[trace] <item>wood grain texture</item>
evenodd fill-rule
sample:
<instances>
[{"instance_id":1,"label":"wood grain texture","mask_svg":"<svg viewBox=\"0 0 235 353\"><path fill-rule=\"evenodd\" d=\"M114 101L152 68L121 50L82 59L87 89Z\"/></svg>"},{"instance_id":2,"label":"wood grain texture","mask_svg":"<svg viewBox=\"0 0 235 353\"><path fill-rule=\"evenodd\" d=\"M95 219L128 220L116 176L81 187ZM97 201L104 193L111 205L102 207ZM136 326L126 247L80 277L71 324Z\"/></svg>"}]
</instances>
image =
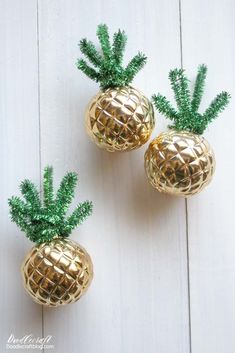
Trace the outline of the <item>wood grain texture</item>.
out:
<instances>
[{"instance_id":1,"label":"wood grain texture","mask_svg":"<svg viewBox=\"0 0 235 353\"><path fill-rule=\"evenodd\" d=\"M234 116L235 74L233 68L235 49L234 26L235 5L233 1L191 1L182 1L183 64L193 78L198 63L205 63L209 66L205 98L202 105L202 109L206 107L212 98L222 90L228 90L233 98L228 108L209 128L205 135L213 147L217 162L217 169L212 183L205 191L196 197L189 200L188 204L189 220L189 243L191 311L192 345L192 352L217 353L223 352L228 353L233 353L235 344L234 328L235 322L235 309L234 305L235 291L235 243L234 230L235 226L234 217L235 211L233 183L235 179L232 153L235 147L234 132Z\"/></svg>"},{"instance_id":2,"label":"wood grain texture","mask_svg":"<svg viewBox=\"0 0 235 353\"><path fill-rule=\"evenodd\" d=\"M174 200L154 192L146 182L143 165L143 155L147 146L138 151L124 154L110 154L100 150L89 141L84 130L84 111L91 97L97 93L98 86L82 75L75 67L76 58L80 55L77 44L84 35L97 43L96 34L97 24L106 22L112 32L120 27L127 31L129 38L126 55L128 60L140 49L149 56L149 63L136 79L135 85L148 95L161 88L170 91L166 79L169 69L180 63L179 20L178 1L148 1L144 3L139 0L126 2L108 1L87 2L83 1L39 1L40 54L41 119L42 137L42 165L53 162L58 179L69 169L78 171L80 178L80 189L78 193L80 200L87 198L94 200L94 215L74 234L74 238L81 242L92 255L95 273L94 281L88 293L78 304L55 311L45 310L44 315L45 334L53 334L58 353L66 351L95 353L98 346L100 351L117 353L126 352L188 352L188 307L185 216L184 200ZM155 133L165 126L159 123ZM170 41L171 47L165 44Z\"/></svg>"},{"instance_id":3,"label":"wood grain texture","mask_svg":"<svg viewBox=\"0 0 235 353\"><path fill-rule=\"evenodd\" d=\"M21 1L0 1L0 89L1 153L1 180L0 185L1 205L1 245L0 268L1 286L0 301L1 305L0 334L0 351L5 352L7 339L12 333L17 337L21 337L32 332L36 336L42 336L42 325L41 308L33 303L30 297L25 292L21 282L20 265L26 253L32 245L10 220L7 199L14 194L19 194L19 182L26 177L31 178L38 183L40 178L39 157L39 127L38 104L38 78L37 33L37 1L25 0Z\"/></svg>"}]
</instances>

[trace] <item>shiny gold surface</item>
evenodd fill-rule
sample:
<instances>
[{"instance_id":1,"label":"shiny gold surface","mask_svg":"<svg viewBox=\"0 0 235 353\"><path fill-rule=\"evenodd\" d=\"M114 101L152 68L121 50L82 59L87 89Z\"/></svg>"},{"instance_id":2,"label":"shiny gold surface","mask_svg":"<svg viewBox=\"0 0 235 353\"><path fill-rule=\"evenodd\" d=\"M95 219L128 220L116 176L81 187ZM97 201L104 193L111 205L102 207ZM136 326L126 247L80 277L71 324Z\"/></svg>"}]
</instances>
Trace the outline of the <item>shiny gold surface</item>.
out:
<instances>
[{"instance_id":1,"label":"shiny gold surface","mask_svg":"<svg viewBox=\"0 0 235 353\"><path fill-rule=\"evenodd\" d=\"M111 152L118 151L129 151L138 148L148 141L149 138L154 127L154 113L152 105L148 99L139 91L132 87L128 86L126 87L110 88L100 92L91 100L86 113L86 127L88 134L91 138L98 146Z\"/></svg>"},{"instance_id":2,"label":"shiny gold surface","mask_svg":"<svg viewBox=\"0 0 235 353\"><path fill-rule=\"evenodd\" d=\"M24 286L26 290L33 298L36 302L43 305L56 307L57 306L72 303L78 300L86 291L90 284L93 277L93 268L90 256L88 254L80 245L69 239L56 238L50 242L41 244L33 247L26 256L21 269L23 277Z\"/></svg>"},{"instance_id":3,"label":"shiny gold surface","mask_svg":"<svg viewBox=\"0 0 235 353\"><path fill-rule=\"evenodd\" d=\"M198 193L211 181L215 168L215 160L213 152L208 142L201 136L188 132L179 132L173 130L161 134L151 142L145 154L145 168L147 176L152 186L159 191L178 196L182 196L186 197Z\"/></svg>"}]
</instances>

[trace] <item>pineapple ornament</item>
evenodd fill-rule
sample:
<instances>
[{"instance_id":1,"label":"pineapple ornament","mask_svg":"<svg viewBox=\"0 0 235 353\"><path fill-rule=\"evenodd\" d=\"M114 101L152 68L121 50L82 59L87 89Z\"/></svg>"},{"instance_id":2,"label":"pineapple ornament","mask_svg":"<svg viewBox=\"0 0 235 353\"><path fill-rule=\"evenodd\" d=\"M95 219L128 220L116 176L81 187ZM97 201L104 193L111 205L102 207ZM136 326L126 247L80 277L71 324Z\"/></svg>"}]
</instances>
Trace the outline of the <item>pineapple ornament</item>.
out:
<instances>
[{"instance_id":1,"label":"pineapple ornament","mask_svg":"<svg viewBox=\"0 0 235 353\"><path fill-rule=\"evenodd\" d=\"M10 212L12 221L16 223L21 230L25 232L27 237L36 244L28 253L23 262L21 270L25 289L36 302L46 306L55 307L75 302L85 293L91 282L93 277L93 267L91 259L89 255L83 247L68 238L71 231L79 225L92 211L92 202L86 201L78 205L70 216L66 217L67 210L74 196L74 192L77 182L77 177L76 173L67 173L63 178L55 198L53 191L53 171L52 167L46 167L44 171L43 192L43 202L40 201L39 193L35 185L31 181L26 180L21 183L20 188L25 200L15 196L9 199Z\"/></svg>"},{"instance_id":2,"label":"pineapple ornament","mask_svg":"<svg viewBox=\"0 0 235 353\"><path fill-rule=\"evenodd\" d=\"M188 81L183 69L177 69L170 71L169 76L170 82L175 95L178 111L174 109L166 98L160 94L153 96L153 102L158 111L174 122L169 131L162 133L151 142L145 154L145 169L148 179L153 187L159 191L174 195L187 197L198 193L211 181L215 168L215 159L214 154L209 144L203 136L201 136L209 123L217 117L219 113L223 111L229 101L230 95L226 92L222 92L216 96L204 114L200 114L198 110L203 94L207 70L205 65L199 66L192 98L190 96Z\"/></svg>"},{"instance_id":3,"label":"pineapple ornament","mask_svg":"<svg viewBox=\"0 0 235 353\"><path fill-rule=\"evenodd\" d=\"M147 59L145 55L139 53L130 61L128 65L124 68L122 64L125 47L127 40L125 32L120 30L114 34L112 46L110 43L108 28L104 23L98 26L97 33L102 51L102 55L97 51L93 43L82 38L79 45L82 52L96 69L89 66L85 60L79 59L77 63L77 67L93 80L100 83L101 90L90 102L86 112L85 123L87 132L90 137L100 148L105 149L110 152L119 151L128 151L136 149L140 147L147 142L154 127L154 112L151 102L138 90L130 85L134 77L145 64Z\"/></svg>"}]
</instances>

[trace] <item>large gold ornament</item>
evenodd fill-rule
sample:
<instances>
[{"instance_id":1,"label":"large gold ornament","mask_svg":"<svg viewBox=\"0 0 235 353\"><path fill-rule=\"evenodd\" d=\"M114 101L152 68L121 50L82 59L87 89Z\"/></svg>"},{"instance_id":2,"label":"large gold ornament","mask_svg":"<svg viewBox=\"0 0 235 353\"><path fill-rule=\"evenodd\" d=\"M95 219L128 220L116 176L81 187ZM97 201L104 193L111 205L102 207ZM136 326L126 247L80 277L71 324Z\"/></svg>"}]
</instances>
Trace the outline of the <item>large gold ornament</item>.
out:
<instances>
[{"instance_id":1,"label":"large gold ornament","mask_svg":"<svg viewBox=\"0 0 235 353\"><path fill-rule=\"evenodd\" d=\"M87 109L86 116L86 127L88 134L91 138L98 146L111 152L118 151L130 151L138 148L147 142L151 134L154 127L154 114L152 105L148 99L138 90L130 86L125 87L109 88L98 93L91 101Z\"/></svg>"},{"instance_id":2,"label":"large gold ornament","mask_svg":"<svg viewBox=\"0 0 235 353\"><path fill-rule=\"evenodd\" d=\"M145 154L145 168L147 176L152 186L159 191L174 195L187 197L198 193L210 183L215 169L215 158L212 150L209 144L202 135L209 123L214 119L222 112L229 102L230 96L227 92L223 91L216 96L204 113L199 112L199 108L203 94L207 70L206 65L200 65L197 74L192 96L191 97L189 86L189 81L183 68L170 70L169 77L174 94L178 110L169 102L165 96L159 93L152 97L155 106L159 112L163 114L173 122L170 131L161 134L151 142Z\"/></svg>"},{"instance_id":3,"label":"large gold ornament","mask_svg":"<svg viewBox=\"0 0 235 353\"><path fill-rule=\"evenodd\" d=\"M85 249L70 239L56 238L49 242L34 246L27 255L23 263L22 268L23 281L25 289L36 302L43 305L54 307L76 302L85 293L91 282L93 277L93 268L90 256Z\"/></svg>"},{"instance_id":4,"label":"large gold ornament","mask_svg":"<svg viewBox=\"0 0 235 353\"><path fill-rule=\"evenodd\" d=\"M213 152L209 144L204 137L185 131L180 132L173 130L161 134L151 142L145 154L145 168L147 176L152 186L159 191L178 196L182 196L186 197L200 192L204 187L210 183L215 169L215 160Z\"/></svg>"},{"instance_id":5,"label":"large gold ornament","mask_svg":"<svg viewBox=\"0 0 235 353\"><path fill-rule=\"evenodd\" d=\"M43 196L41 199L39 191L34 183L27 179L21 183L20 188L24 200L16 196L12 196L8 201L9 202L11 218L27 236L31 240L37 244L28 252L23 262L21 269L25 289L36 302L42 305L53 307L76 302L85 293L91 282L93 277L93 267L91 259L89 255L83 247L68 238L72 231L86 219L92 212L92 202L86 201L78 204L73 211L67 216L68 209L73 199L78 178L76 173L70 171L64 176L56 193L54 193L53 182L53 168L48 166L44 169L43 184Z\"/></svg>"},{"instance_id":6,"label":"large gold ornament","mask_svg":"<svg viewBox=\"0 0 235 353\"><path fill-rule=\"evenodd\" d=\"M88 77L100 84L101 91L92 99L87 109L86 116L86 127L88 134L92 140L97 146L110 152L121 151L130 151L138 148L147 142L154 127L154 112L151 102L138 90L130 86L135 75L142 69L146 62L147 58L144 54L140 52L134 56L127 65L123 65L123 59L127 38L125 32L119 29L113 36L113 42L111 43L107 25L102 24L97 27L97 34L101 48L99 52L92 42L84 38L79 42L80 49L85 58L89 60L89 64L82 57L78 60L77 65L78 69L85 73Z\"/></svg>"}]
</instances>

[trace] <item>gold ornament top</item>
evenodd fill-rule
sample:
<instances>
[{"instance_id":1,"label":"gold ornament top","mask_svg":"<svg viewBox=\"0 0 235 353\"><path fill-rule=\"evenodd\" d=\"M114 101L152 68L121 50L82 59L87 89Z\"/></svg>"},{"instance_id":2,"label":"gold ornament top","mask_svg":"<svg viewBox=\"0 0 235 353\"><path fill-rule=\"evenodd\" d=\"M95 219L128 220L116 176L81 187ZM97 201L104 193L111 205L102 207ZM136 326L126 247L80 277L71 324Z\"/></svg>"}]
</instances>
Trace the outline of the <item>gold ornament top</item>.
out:
<instances>
[{"instance_id":1,"label":"gold ornament top","mask_svg":"<svg viewBox=\"0 0 235 353\"><path fill-rule=\"evenodd\" d=\"M178 132L174 130L169 131L161 134L151 142L145 154L145 168L147 176L152 186L161 192L164 192L173 195L186 197L198 193L210 182L215 169L215 160L213 152L209 144L204 137L186 131Z\"/></svg>"},{"instance_id":2,"label":"gold ornament top","mask_svg":"<svg viewBox=\"0 0 235 353\"><path fill-rule=\"evenodd\" d=\"M151 134L154 127L154 114L152 105L148 99L139 91L131 86L110 88L98 93L90 102L86 114L86 128L88 133L91 138L98 146L111 152L118 151L129 151L138 148L147 142Z\"/></svg>"}]
</instances>

